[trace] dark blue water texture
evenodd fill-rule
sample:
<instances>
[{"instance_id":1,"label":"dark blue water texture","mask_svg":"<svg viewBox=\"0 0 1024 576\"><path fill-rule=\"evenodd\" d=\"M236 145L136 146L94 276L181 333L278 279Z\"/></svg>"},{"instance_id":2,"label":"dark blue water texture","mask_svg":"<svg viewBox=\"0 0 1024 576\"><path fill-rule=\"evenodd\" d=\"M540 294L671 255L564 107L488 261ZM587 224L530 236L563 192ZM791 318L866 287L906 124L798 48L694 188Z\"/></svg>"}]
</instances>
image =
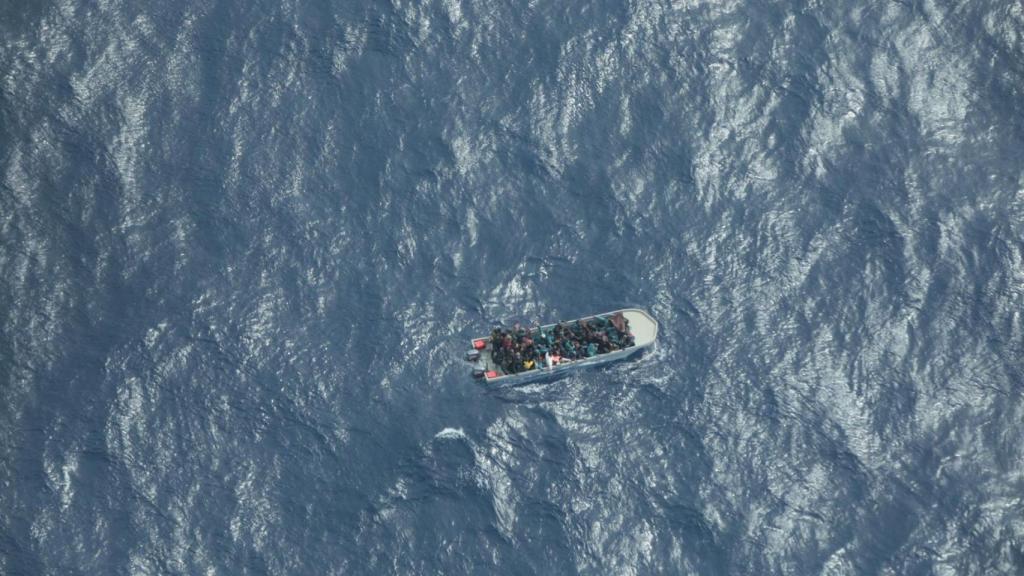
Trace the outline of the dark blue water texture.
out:
<instances>
[{"instance_id":1,"label":"dark blue water texture","mask_svg":"<svg viewBox=\"0 0 1024 576\"><path fill-rule=\"evenodd\" d=\"M0 13L0 574L98 574L759 574L1024 574L1024 5L1014 0L873 2L446 0L129 2L122 0L5 1ZM473 381L461 357L469 341L498 322L566 319L627 306L645 307L662 323L658 349L643 359L536 384L496 388Z\"/></svg>"}]
</instances>

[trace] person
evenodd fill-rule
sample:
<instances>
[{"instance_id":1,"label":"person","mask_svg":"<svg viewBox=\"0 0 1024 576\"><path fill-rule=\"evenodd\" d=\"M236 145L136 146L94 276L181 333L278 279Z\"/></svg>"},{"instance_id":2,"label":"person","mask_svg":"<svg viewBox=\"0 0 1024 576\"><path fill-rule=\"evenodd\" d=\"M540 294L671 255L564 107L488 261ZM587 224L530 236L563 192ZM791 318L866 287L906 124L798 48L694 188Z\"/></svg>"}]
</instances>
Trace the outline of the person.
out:
<instances>
[{"instance_id":1,"label":"person","mask_svg":"<svg viewBox=\"0 0 1024 576\"><path fill-rule=\"evenodd\" d=\"M527 331L524 329L520 323L516 322L513 327L513 332L514 338L516 342L521 342L526 335Z\"/></svg>"},{"instance_id":2,"label":"person","mask_svg":"<svg viewBox=\"0 0 1024 576\"><path fill-rule=\"evenodd\" d=\"M565 340L565 351L564 356L574 360L577 356L575 342L572 340Z\"/></svg>"},{"instance_id":3,"label":"person","mask_svg":"<svg viewBox=\"0 0 1024 576\"><path fill-rule=\"evenodd\" d=\"M592 329L589 320L581 320L581 330L583 337L585 341L589 341L592 337Z\"/></svg>"},{"instance_id":4,"label":"person","mask_svg":"<svg viewBox=\"0 0 1024 576\"><path fill-rule=\"evenodd\" d=\"M624 316L622 312L618 312L612 316L610 320L612 325L617 332L624 334L627 332L627 326L628 320Z\"/></svg>"}]
</instances>

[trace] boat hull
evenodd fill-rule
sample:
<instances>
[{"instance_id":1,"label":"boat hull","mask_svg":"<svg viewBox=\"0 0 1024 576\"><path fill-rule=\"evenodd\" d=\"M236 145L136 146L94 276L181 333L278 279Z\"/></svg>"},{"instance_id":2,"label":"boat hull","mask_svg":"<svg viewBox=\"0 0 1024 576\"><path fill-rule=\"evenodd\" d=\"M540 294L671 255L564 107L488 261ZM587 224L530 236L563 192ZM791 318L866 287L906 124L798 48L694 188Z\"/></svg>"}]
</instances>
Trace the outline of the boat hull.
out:
<instances>
[{"instance_id":1,"label":"boat hull","mask_svg":"<svg viewBox=\"0 0 1024 576\"><path fill-rule=\"evenodd\" d=\"M589 319L598 316L608 317L620 312L629 322L629 328L635 340L634 345L627 348L597 355L592 357L562 362L550 367L545 366L513 374L504 374L499 366L492 359L489 344L482 348L475 346L479 352L476 369L483 371L485 382L497 384L515 384L550 379L579 369L595 367L633 358L654 347L657 338L658 324L647 312L641 309L623 309L582 318ZM485 337L472 340L475 343L490 340ZM552 328L556 324L547 324L542 328ZM577 321L571 319L570 324Z\"/></svg>"}]
</instances>

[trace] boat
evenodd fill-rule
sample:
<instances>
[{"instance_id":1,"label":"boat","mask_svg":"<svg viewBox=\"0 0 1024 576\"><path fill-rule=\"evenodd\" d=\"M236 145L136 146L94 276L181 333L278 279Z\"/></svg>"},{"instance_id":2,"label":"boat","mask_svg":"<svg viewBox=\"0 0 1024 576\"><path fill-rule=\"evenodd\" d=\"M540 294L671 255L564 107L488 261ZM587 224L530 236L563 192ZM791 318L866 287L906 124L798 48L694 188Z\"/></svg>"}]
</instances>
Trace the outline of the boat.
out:
<instances>
[{"instance_id":1,"label":"boat","mask_svg":"<svg viewBox=\"0 0 1024 576\"><path fill-rule=\"evenodd\" d=\"M545 325L531 329L521 329L531 339L549 335L559 326L568 328L582 322L595 325L615 326L614 336L622 336L622 347L574 359L560 356L555 353L545 353L542 357L538 356L532 368L516 372L507 372L496 358L491 335L471 340L472 348L466 355L466 360L474 363L473 376L489 383L513 384L542 379L587 367L592 367L636 357L654 347L658 331L658 322L643 309L628 308L567 321Z\"/></svg>"}]
</instances>

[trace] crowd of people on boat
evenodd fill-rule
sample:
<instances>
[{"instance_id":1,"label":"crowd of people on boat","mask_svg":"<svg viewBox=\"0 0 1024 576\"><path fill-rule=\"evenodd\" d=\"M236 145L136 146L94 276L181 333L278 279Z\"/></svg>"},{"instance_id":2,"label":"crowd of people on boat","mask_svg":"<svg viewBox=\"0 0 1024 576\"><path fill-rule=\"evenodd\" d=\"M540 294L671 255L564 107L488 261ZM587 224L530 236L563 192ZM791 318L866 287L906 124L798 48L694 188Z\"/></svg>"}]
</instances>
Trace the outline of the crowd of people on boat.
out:
<instances>
[{"instance_id":1,"label":"crowd of people on boat","mask_svg":"<svg viewBox=\"0 0 1024 576\"><path fill-rule=\"evenodd\" d=\"M620 313L607 317L598 316L569 323L559 323L553 326L528 329L516 322L510 330L496 328L492 331L490 340L492 360L501 367L505 374L512 374L574 360L583 359L633 346L635 341L628 327L628 320Z\"/></svg>"}]
</instances>

